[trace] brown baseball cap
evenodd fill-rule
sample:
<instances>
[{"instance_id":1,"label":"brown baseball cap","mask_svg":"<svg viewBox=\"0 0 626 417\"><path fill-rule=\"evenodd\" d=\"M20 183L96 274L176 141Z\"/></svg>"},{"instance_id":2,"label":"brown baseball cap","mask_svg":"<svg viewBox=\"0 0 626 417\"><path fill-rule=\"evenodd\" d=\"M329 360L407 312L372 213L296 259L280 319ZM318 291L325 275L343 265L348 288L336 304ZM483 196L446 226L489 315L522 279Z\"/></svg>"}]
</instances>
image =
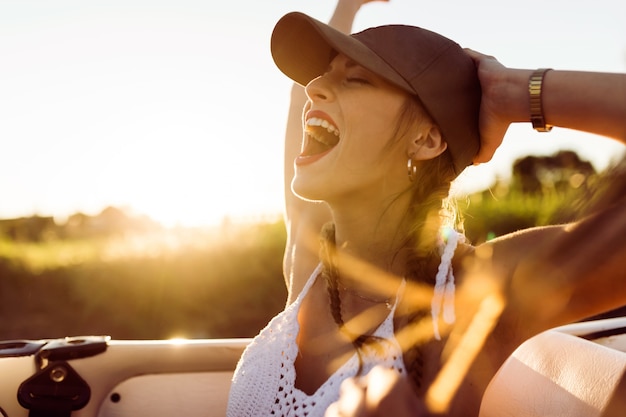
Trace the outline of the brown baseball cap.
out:
<instances>
[{"instance_id":1,"label":"brown baseball cap","mask_svg":"<svg viewBox=\"0 0 626 417\"><path fill-rule=\"evenodd\" d=\"M339 52L381 77L417 97L439 127L448 145L457 175L472 162L480 147L478 120L481 96L481 91L476 68L472 60L457 43L441 35L419 27L404 25L388 25L370 28L358 33L347 35L317 20L299 12L291 12L282 17L275 26L271 40L271 50L274 61L280 70L297 83L304 86L325 72L331 59Z\"/></svg>"}]
</instances>

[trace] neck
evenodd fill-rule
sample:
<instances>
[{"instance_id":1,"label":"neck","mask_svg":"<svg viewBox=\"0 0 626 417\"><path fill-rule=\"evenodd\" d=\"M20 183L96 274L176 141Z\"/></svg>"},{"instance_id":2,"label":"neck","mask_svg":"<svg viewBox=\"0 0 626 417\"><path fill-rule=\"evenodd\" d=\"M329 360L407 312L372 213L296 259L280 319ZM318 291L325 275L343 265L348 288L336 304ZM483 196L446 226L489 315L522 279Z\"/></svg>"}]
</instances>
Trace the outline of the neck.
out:
<instances>
[{"instance_id":1,"label":"neck","mask_svg":"<svg viewBox=\"0 0 626 417\"><path fill-rule=\"evenodd\" d=\"M409 228L409 222L406 215L406 204L402 204L402 200L398 199L390 204L381 204L377 208L372 201L361 204L350 204L346 210L336 206L331 206L335 225L336 259L343 287L363 291L372 291L378 293L382 290L393 292L397 287L398 279L406 275L406 266L408 253L410 249L406 247L407 235ZM382 283L386 283L382 288L378 288Z\"/></svg>"}]
</instances>

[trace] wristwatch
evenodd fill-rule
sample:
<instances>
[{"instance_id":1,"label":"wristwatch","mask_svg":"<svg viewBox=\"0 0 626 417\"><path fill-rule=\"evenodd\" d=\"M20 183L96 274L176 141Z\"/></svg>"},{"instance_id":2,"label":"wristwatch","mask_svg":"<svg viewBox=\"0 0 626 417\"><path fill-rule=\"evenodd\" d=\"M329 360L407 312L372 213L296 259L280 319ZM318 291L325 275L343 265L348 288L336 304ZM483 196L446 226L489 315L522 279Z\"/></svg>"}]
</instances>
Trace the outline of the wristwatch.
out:
<instances>
[{"instance_id":1,"label":"wristwatch","mask_svg":"<svg viewBox=\"0 0 626 417\"><path fill-rule=\"evenodd\" d=\"M552 128L552 126L546 124L543 112L542 101L542 86L545 73L551 70L551 68L541 68L534 71L531 75L529 79L530 114L531 123L534 129L539 132L549 132Z\"/></svg>"}]
</instances>

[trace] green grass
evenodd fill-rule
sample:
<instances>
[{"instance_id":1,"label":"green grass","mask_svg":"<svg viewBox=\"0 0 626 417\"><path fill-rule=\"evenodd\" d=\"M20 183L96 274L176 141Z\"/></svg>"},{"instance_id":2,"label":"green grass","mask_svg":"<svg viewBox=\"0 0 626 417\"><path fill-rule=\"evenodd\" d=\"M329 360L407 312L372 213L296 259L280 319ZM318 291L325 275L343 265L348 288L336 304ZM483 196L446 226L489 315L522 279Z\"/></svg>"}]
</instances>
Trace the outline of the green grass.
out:
<instances>
[{"instance_id":1,"label":"green grass","mask_svg":"<svg viewBox=\"0 0 626 417\"><path fill-rule=\"evenodd\" d=\"M117 338L132 338L147 339L179 336L192 337L222 337L253 336L275 314L284 307L286 294L282 271L282 255L285 237L283 223L253 225L239 229L204 231L171 231L160 235L128 236L106 239L67 242L55 241L33 244L11 244L3 242L0 257L0 339L56 337L84 334L107 334Z\"/></svg>"},{"instance_id":2,"label":"green grass","mask_svg":"<svg viewBox=\"0 0 626 417\"><path fill-rule=\"evenodd\" d=\"M480 243L495 237L530 227L561 223L573 220L583 211L580 194L574 191L567 193L559 193L553 192L534 195L525 194L515 190L509 190L505 193L500 192L496 189L474 194L458 200L457 204L464 218L465 231L470 240L474 243Z\"/></svg>"},{"instance_id":3,"label":"green grass","mask_svg":"<svg viewBox=\"0 0 626 417\"><path fill-rule=\"evenodd\" d=\"M90 239L72 240L54 240L43 243L35 242L15 242L7 238L0 237L0 258L8 259L12 262L33 273L37 274L50 269L54 269L92 262L96 260L100 257L107 242L103 240Z\"/></svg>"},{"instance_id":4,"label":"green grass","mask_svg":"<svg viewBox=\"0 0 626 417\"><path fill-rule=\"evenodd\" d=\"M90 334L106 334L118 339L158 339L174 337L209 338L254 336L285 304L286 293L282 270L282 259L286 236L283 221L242 226L225 226L211 230L173 230L143 234L120 234L107 238L52 240L35 243L22 243L0 238L0 339L59 337ZM465 218L466 235L475 244L497 236L524 228L559 222L575 218L579 211L582 194L578 191L529 195L513 190L494 189L458 200L458 205Z\"/></svg>"}]
</instances>

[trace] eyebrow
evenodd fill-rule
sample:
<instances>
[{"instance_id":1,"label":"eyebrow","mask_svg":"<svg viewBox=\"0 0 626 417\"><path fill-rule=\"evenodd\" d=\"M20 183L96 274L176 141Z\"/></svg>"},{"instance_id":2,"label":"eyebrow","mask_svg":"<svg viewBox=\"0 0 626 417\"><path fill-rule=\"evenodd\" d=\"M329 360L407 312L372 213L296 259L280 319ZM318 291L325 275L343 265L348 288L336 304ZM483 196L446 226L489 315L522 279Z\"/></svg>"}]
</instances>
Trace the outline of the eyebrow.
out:
<instances>
[{"instance_id":1,"label":"eyebrow","mask_svg":"<svg viewBox=\"0 0 626 417\"><path fill-rule=\"evenodd\" d=\"M343 55L346 59L345 67L349 69L356 67L360 67L365 68L352 59L344 55Z\"/></svg>"},{"instance_id":2,"label":"eyebrow","mask_svg":"<svg viewBox=\"0 0 626 417\"><path fill-rule=\"evenodd\" d=\"M337 53L336 51L332 51L334 52L324 73L325 73L329 72L332 68L332 61L340 55L344 57L346 61L345 64L345 68L348 69L352 69L357 67L361 68L369 73L370 73L375 76L376 75L360 64L345 55Z\"/></svg>"}]
</instances>

